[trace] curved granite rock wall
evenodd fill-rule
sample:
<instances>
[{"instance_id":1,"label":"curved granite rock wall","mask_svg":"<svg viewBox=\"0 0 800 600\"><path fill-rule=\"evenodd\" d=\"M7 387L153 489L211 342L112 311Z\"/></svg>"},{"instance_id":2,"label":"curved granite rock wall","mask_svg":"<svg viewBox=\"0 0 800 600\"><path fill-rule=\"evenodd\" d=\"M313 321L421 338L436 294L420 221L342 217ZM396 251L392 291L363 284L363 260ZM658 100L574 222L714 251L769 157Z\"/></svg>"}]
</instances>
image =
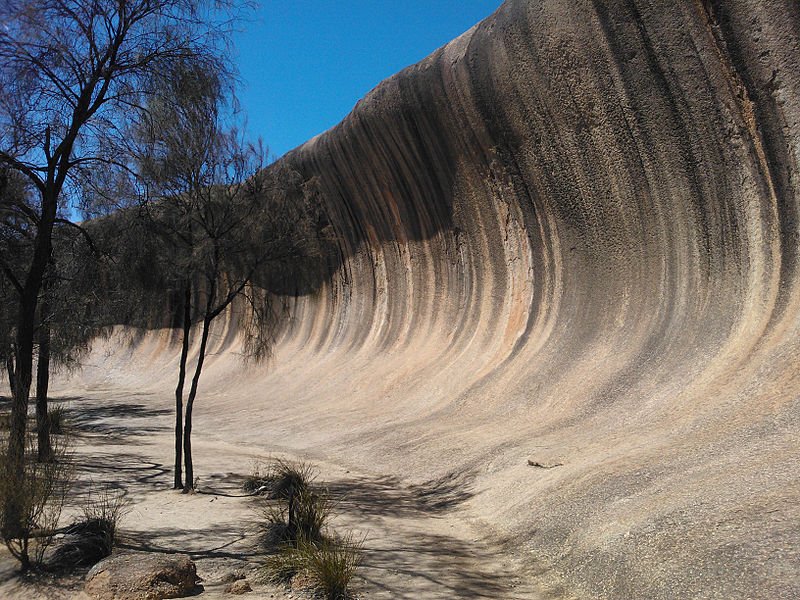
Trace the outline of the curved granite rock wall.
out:
<instances>
[{"instance_id":1,"label":"curved granite rock wall","mask_svg":"<svg viewBox=\"0 0 800 600\"><path fill-rule=\"evenodd\" d=\"M559 573L579 595L594 598L790 598L800 596L799 371L797 367L799 305L797 274L800 126L800 4L794 0L508 0L494 15L426 59L380 84L339 125L284 158L308 177L318 176L339 253L308 294L299 296L270 370L249 371L251 390L267 390L272 440L423 479L455 472L469 479L470 506L495 532ZM210 362L211 378L226 379L224 367ZM564 465L550 470L527 466L527 460ZM215 411L240 405L233 398Z\"/></svg>"},{"instance_id":2,"label":"curved granite rock wall","mask_svg":"<svg viewBox=\"0 0 800 600\"><path fill-rule=\"evenodd\" d=\"M287 158L307 175L319 175L340 242L342 266L303 310L315 313L312 326L301 318L296 335L321 354L339 347L364 358L352 372L369 386L374 363L374 398L364 397L392 416L385 428L366 437L377 447L400 448L411 457L444 454L442 464L468 465L484 485L483 502L498 506L497 521L525 529L521 537L595 597L787 597L800 592L797 576L786 569L798 557L797 468L798 156L800 149L800 4L791 0L770 2L566 1L507 1L492 18L372 91L339 126L304 145ZM563 468L534 473L523 463L526 456L566 463Z\"/></svg>"}]
</instances>

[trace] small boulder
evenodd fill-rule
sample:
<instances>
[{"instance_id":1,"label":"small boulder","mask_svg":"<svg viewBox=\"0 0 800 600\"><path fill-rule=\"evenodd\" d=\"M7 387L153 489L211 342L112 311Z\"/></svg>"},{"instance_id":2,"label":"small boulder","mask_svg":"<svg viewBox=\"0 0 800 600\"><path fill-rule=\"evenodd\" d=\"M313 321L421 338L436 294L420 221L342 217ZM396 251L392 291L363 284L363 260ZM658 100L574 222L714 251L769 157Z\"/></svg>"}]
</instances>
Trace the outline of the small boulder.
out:
<instances>
[{"instance_id":1,"label":"small boulder","mask_svg":"<svg viewBox=\"0 0 800 600\"><path fill-rule=\"evenodd\" d=\"M112 556L96 564L86 576L85 592L94 600L157 600L190 596L197 592L199 580L194 562L186 556L182 555L151 553L132 553Z\"/></svg>"},{"instance_id":2,"label":"small boulder","mask_svg":"<svg viewBox=\"0 0 800 600\"><path fill-rule=\"evenodd\" d=\"M246 574L243 570L239 569L239 570L232 571L225 574L221 577L221 583L232 583L239 580L246 578Z\"/></svg>"},{"instance_id":3,"label":"small boulder","mask_svg":"<svg viewBox=\"0 0 800 600\"><path fill-rule=\"evenodd\" d=\"M242 579L235 581L226 587L226 592L232 594L237 595L241 595L250 592L252 592L252 588L249 583L246 579Z\"/></svg>"}]
</instances>

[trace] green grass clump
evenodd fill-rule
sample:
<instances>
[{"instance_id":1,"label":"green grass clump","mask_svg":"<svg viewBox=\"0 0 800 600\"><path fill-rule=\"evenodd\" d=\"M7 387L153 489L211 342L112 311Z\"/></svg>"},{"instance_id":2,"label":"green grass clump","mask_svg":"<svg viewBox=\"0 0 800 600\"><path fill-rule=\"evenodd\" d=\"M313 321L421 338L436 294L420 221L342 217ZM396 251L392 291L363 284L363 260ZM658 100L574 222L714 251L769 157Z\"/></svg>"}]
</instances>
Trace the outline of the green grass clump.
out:
<instances>
[{"instance_id":1,"label":"green grass clump","mask_svg":"<svg viewBox=\"0 0 800 600\"><path fill-rule=\"evenodd\" d=\"M316 472L309 464L278 461L270 470L268 499L262 506L262 526L266 545L276 550L265 559L264 569L268 578L274 582L287 583L298 577L320 596L329 600L344 600L351 597L348 590L351 581L361 562L363 542L351 537L337 538L328 531L327 524L333 507L327 492L312 485Z\"/></svg>"},{"instance_id":2,"label":"green grass clump","mask_svg":"<svg viewBox=\"0 0 800 600\"><path fill-rule=\"evenodd\" d=\"M288 584L297 575L305 571L307 566L307 554L302 549L304 546L302 542L298 545L286 543L280 545L277 552L268 556L265 560L263 568L269 580L275 583L279 583Z\"/></svg>"},{"instance_id":3,"label":"green grass clump","mask_svg":"<svg viewBox=\"0 0 800 600\"><path fill-rule=\"evenodd\" d=\"M345 600L350 597L349 592L349 585L362 560L363 540L355 540L351 535L341 540L332 540L324 539L310 548L307 552L306 563L306 572L314 589L329 600Z\"/></svg>"},{"instance_id":4,"label":"green grass clump","mask_svg":"<svg viewBox=\"0 0 800 600\"><path fill-rule=\"evenodd\" d=\"M268 557L265 563L264 568L270 580L277 583L287 583L297 576L302 576L307 582L309 587L327 600L346 600L352 597L349 591L350 583L361 563L363 542L350 536L338 541L326 538L313 542L301 538L296 545L286 544L282 545L278 552Z\"/></svg>"}]
</instances>

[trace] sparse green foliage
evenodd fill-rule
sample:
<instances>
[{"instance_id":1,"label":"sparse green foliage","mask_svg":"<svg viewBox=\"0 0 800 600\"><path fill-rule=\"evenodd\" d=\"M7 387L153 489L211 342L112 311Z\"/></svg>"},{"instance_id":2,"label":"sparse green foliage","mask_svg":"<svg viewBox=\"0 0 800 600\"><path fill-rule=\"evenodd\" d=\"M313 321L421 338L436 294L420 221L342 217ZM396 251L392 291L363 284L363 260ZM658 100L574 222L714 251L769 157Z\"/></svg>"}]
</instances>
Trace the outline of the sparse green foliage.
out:
<instances>
[{"instance_id":1,"label":"sparse green foliage","mask_svg":"<svg viewBox=\"0 0 800 600\"><path fill-rule=\"evenodd\" d=\"M59 519L74 477L74 467L72 457L63 443L54 445L52 461L37 462L35 445L29 442L23 464L23 476L21 480L8 475L9 463L5 459L0 466L0 510L7 506L15 507L13 515L1 514L0 520L3 524L2 538L9 551L20 563L22 571L42 564L45 552L52 544Z\"/></svg>"},{"instance_id":2,"label":"sparse green foliage","mask_svg":"<svg viewBox=\"0 0 800 600\"><path fill-rule=\"evenodd\" d=\"M278 583L287 583L299 575L305 577L310 587L327 600L345 600L352 597L349 593L349 585L362 560L363 541L350 536L340 539L323 538L315 542L300 538L296 545L285 544L280 547L277 553L269 556L265 562L264 568L271 581Z\"/></svg>"},{"instance_id":3,"label":"sparse green foliage","mask_svg":"<svg viewBox=\"0 0 800 600\"><path fill-rule=\"evenodd\" d=\"M277 169L266 171L267 155L262 143L250 144L233 124L228 91L216 70L191 60L177 61L152 81L154 98L149 104L148 117L135 132L139 151L137 166L149 189L140 211L152 236L167 249L157 267L167 287L164 300L178 300L181 314L172 326L181 327L181 352L175 396L175 487L192 491L194 476L191 446L193 423L192 416L212 325L234 302L250 302L254 319L267 319L268 323L246 327L246 353L263 357L268 353L273 310L253 300L252 284L257 274L268 266L302 254L294 239L305 217L304 211L271 210L288 191ZM188 358L191 336L199 334L200 344L192 375Z\"/></svg>"},{"instance_id":4,"label":"sparse green foliage","mask_svg":"<svg viewBox=\"0 0 800 600\"><path fill-rule=\"evenodd\" d=\"M343 600L349 597L348 586L361 561L363 542L350 535L343 538L335 537L326 526L331 514L332 504L326 492L312 485L316 475L315 469L307 463L293 463L286 461L278 461L268 469L258 466L245 484L252 486L263 484L255 489L269 488L267 497L275 502L271 503L265 502L262 508L263 528L266 542L277 550L266 558L264 569L270 579L275 582L287 583L299 575L305 578L312 589L328 600Z\"/></svg>"},{"instance_id":5,"label":"sparse green foliage","mask_svg":"<svg viewBox=\"0 0 800 600\"><path fill-rule=\"evenodd\" d=\"M306 571L314 589L328 600L343 600L352 597L349 593L349 585L362 560L363 539L357 539L349 535L344 538L334 540L324 539L319 542L310 544L306 551Z\"/></svg>"}]
</instances>

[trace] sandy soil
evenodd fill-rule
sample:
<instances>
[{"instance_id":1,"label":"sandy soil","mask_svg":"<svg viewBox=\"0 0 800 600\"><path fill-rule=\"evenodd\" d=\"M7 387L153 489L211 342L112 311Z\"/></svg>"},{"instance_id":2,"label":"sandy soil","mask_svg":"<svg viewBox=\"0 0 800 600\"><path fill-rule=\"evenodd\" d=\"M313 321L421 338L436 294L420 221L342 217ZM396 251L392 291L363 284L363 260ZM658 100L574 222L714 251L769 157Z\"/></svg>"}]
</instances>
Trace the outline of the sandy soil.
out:
<instances>
[{"instance_id":1,"label":"sandy soil","mask_svg":"<svg viewBox=\"0 0 800 600\"><path fill-rule=\"evenodd\" d=\"M268 444L256 448L214 438L213 432L196 431L195 462L199 478L198 493L187 495L171 490L171 416L168 398L117 392L62 399L73 427L79 478L70 501L72 510L83 502L90 489L107 486L123 491L132 504L123 522L119 551L188 553L196 562L205 589L202 598L226 598L224 575L244 569L254 590L253 598L303 598L305 592L272 586L259 579L258 569L264 552L259 548L257 501L241 491L242 481L256 461L277 457L300 459ZM351 531L366 538L364 563L354 587L359 598L389 599L502 598L510 600L568 598L544 573L531 571L529 558L525 569L515 551L495 543L487 527L472 517L462 503L468 496L457 477L428 486L408 485L392 474L357 472L330 461L312 461L319 469L318 482L325 484L338 502L333 527L339 532ZM15 564L4 551L0 564L0 598L89 598L82 591L82 576L40 576L21 579L15 572Z\"/></svg>"}]
</instances>

